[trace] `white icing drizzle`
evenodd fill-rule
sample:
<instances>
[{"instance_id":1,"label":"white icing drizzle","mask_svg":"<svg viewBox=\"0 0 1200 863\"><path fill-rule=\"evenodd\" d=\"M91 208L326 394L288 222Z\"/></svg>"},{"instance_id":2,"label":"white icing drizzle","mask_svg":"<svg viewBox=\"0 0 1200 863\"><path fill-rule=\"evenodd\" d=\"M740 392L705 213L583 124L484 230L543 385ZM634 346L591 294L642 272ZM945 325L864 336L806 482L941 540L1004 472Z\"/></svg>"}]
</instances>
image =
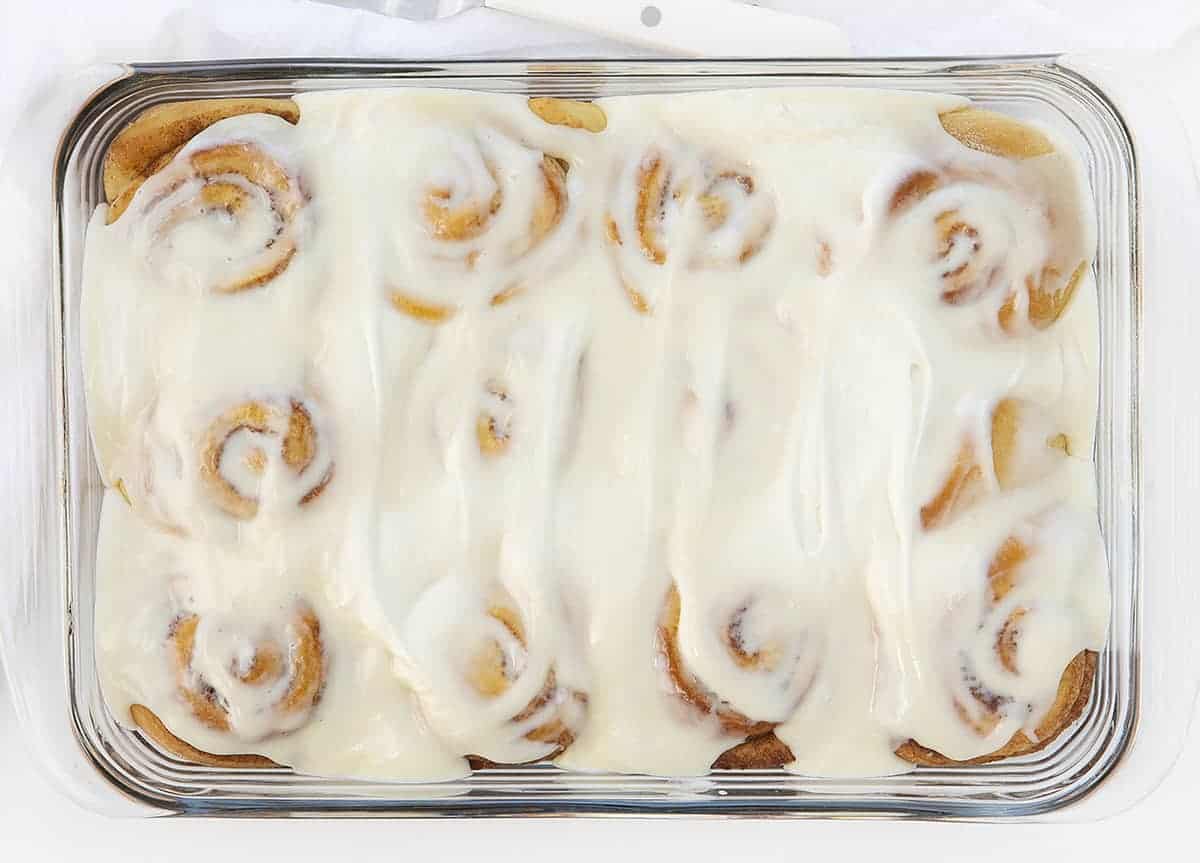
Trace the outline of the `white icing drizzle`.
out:
<instances>
[{"instance_id":1,"label":"white icing drizzle","mask_svg":"<svg viewBox=\"0 0 1200 863\"><path fill-rule=\"evenodd\" d=\"M82 330L89 415L99 466L111 490L104 501L98 562L97 651L104 696L119 721L139 702L195 746L217 753L255 751L305 772L398 779L461 775L467 754L511 764L550 756L572 768L698 775L747 733L771 728L796 756L786 769L820 775L866 775L907 769L892 751L910 737L955 759L981 755L1038 726L1073 655L1103 646L1108 622L1107 572L1096 520L1092 453L1097 383L1096 300L1089 276L1053 326L1032 327L1025 285L1057 254L1071 265L1092 257L1092 217L1080 169L1067 150L1019 162L968 150L942 130L937 114L965 103L945 96L851 90L781 90L601 99L609 126L600 134L543 124L518 97L442 91L398 90L302 95L299 125L264 116L229 118L200 133L106 227L101 207L88 230ZM246 686L256 644L295 639L298 606L319 620L324 684L304 715L278 712L284 684ZM287 199L238 175L198 176L189 155L232 142L258 146L288 173ZM230 720L224 731L201 722L184 695L167 634L189 615L199 618L185 683L214 689ZM964 451L975 458L976 476L950 516L927 528L921 519ZM994 598L988 565L1009 538L1027 550L1011 591ZM296 244L286 266L260 284L224 292L276 242ZM193 207L206 181L241 189L247 212ZM1017 416L1012 462L999 471L991 456L997 410ZM895 190L919 171L938 177L937 187L899 207ZM1007 625L1018 640L1013 660L996 652Z\"/></svg>"}]
</instances>

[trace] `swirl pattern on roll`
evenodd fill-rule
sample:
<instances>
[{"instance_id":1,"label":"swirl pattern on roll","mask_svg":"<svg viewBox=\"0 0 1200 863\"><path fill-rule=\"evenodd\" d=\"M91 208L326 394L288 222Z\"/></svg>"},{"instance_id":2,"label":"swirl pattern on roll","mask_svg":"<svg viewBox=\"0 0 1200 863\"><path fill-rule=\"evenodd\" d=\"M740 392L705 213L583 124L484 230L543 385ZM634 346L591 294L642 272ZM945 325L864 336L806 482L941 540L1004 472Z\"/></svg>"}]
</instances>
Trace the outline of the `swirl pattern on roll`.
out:
<instances>
[{"instance_id":1,"label":"swirl pattern on roll","mask_svg":"<svg viewBox=\"0 0 1200 863\"><path fill-rule=\"evenodd\" d=\"M674 584L668 590L658 622L657 645L665 664L665 672L677 696L698 714L715 716L722 733L739 738L761 736L791 715L807 693L819 668L822 645L798 620L785 612L787 605L772 607L769 598L748 598L720 610L708 635L719 643L718 656L730 668L720 677L739 681L737 695L714 693L689 667L680 640L681 596Z\"/></svg>"},{"instance_id":2,"label":"swirl pattern on roll","mask_svg":"<svg viewBox=\"0 0 1200 863\"><path fill-rule=\"evenodd\" d=\"M166 420L167 406L154 405L139 422L137 445L120 464L116 487L127 503L158 528L181 536L228 537L230 524L251 522L270 512L270 521L292 521L324 496L335 477L334 441L331 427L317 399L306 395L242 398L212 412L198 408L190 409L184 428Z\"/></svg>"},{"instance_id":3,"label":"swirl pattern on roll","mask_svg":"<svg viewBox=\"0 0 1200 863\"><path fill-rule=\"evenodd\" d=\"M535 644L538 636L512 599L497 589L485 593L456 579L446 579L430 587L414 608L405 631L405 646L418 676L417 690L423 710L433 728L466 753L500 763L522 763L561 753L571 744L586 718L587 696L561 680L546 644Z\"/></svg>"},{"instance_id":4,"label":"swirl pattern on roll","mask_svg":"<svg viewBox=\"0 0 1200 863\"><path fill-rule=\"evenodd\" d=\"M961 723L972 735L997 742L994 751L965 760L977 763L1033 752L1049 744L1074 719L1081 702L1087 702L1095 666L1095 652L1074 650L1072 635L1081 624L1081 609L1069 601L1072 580L1093 578L1104 559L1086 516L1060 504L1019 523L993 550L977 589L947 611L942 635L946 650L956 654L943 667L945 690ZM943 764L952 760L914 740L901 747L900 756L917 763Z\"/></svg>"},{"instance_id":5,"label":"swirl pattern on roll","mask_svg":"<svg viewBox=\"0 0 1200 863\"><path fill-rule=\"evenodd\" d=\"M177 691L197 721L212 730L231 733L242 741L254 741L295 730L307 722L320 697L326 674L326 661L318 618L306 605L300 604L280 621L265 626L259 621L213 620L210 615L183 614L172 622L167 637L169 658L178 681Z\"/></svg>"},{"instance_id":6,"label":"swirl pattern on roll","mask_svg":"<svg viewBox=\"0 0 1200 863\"><path fill-rule=\"evenodd\" d=\"M717 157L702 157L680 143L651 145L640 157L629 160L616 177L615 189L606 219L606 232L616 263L619 279L633 308L644 315L653 312L663 274L679 266L695 269L736 270L751 261L769 239L775 218L775 205L771 194L762 189L752 170Z\"/></svg>"},{"instance_id":7,"label":"swirl pattern on roll","mask_svg":"<svg viewBox=\"0 0 1200 863\"><path fill-rule=\"evenodd\" d=\"M1002 173L956 167L941 169L919 167L906 174L891 192L887 206L888 229L897 235L890 241L914 250L928 261L928 282L944 305L989 314L1000 332L1012 336L1031 329L1040 331L1053 325L1067 309L1088 267L1079 238L1083 228Z\"/></svg>"},{"instance_id":8,"label":"swirl pattern on roll","mask_svg":"<svg viewBox=\"0 0 1200 863\"><path fill-rule=\"evenodd\" d=\"M414 278L421 283L391 286L390 298L393 308L415 320L436 325L450 319L470 296L457 295L441 282L469 279L470 274L491 269L500 269L505 281L488 285L488 301L493 306L507 303L522 291L520 262L541 248L549 237L560 229L569 205L568 173L571 165L565 158L535 150L496 129L487 128L474 132L452 129L431 130L417 154L415 211L420 222L412 253L426 257L433 267L418 271Z\"/></svg>"},{"instance_id":9,"label":"swirl pattern on roll","mask_svg":"<svg viewBox=\"0 0 1200 863\"><path fill-rule=\"evenodd\" d=\"M965 434L962 444L937 490L919 510L922 528L931 529L950 520L992 490L1004 491L1037 481L1052 471L1060 459L1071 454L1070 437L1055 428L1052 420L1035 404L1023 399L1005 398L994 403L983 430L972 429Z\"/></svg>"},{"instance_id":10,"label":"swirl pattern on roll","mask_svg":"<svg viewBox=\"0 0 1200 863\"><path fill-rule=\"evenodd\" d=\"M224 411L211 422L203 436L199 473L210 501L230 516L242 520L252 519L258 514L260 489L266 481L278 497L299 506L310 504L318 498L333 479L334 467L330 444L314 417L312 403L293 398L288 400L264 399L242 402Z\"/></svg>"},{"instance_id":11,"label":"swirl pattern on roll","mask_svg":"<svg viewBox=\"0 0 1200 863\"><path fill-rule=\"evenodd\" d=\"M200 138L178 148L135 193L126 210L113 210L143 249L151 266L169 280L220 294L235 294L268 285L287 270L298 251L304 231L306 198L299 179L278 151L284 149L290 128L284 120L262 116L240 119L251 131L224 141L219 124ZM217 242L226 252L217 260L200 252L206 242Z\"/></svg>"}]
</instances>

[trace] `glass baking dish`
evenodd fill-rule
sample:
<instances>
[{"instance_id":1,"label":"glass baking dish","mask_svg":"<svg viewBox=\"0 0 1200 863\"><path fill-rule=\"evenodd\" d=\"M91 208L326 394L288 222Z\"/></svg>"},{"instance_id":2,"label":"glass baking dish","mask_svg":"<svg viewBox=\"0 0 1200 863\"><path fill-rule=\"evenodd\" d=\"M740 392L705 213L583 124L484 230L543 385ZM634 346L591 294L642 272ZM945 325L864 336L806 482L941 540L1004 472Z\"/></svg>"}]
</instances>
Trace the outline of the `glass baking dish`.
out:
<instances>
[{"instance_id":1,"label":"glass baking dish","mask_svg":"<svg viewBox=\"0 0 1200 863\"><path fill-rule=\"evenodd\" d=\"M34 460L42 490L31 522L14 528L30 548L24 585L0 632L19 712L47 768L86 804L109 811L141 813L294 815L307 814L466 816L513 814L702 814L778 816L905 816L992 819L1029 818L1067 811L1096 816L1129 805L1151 788L1177 754L1196 687L1195 647L1161 621L1169 614L1197 606L1159 542L1148 545L1144 506L1179 502L1148 494L1144 474L1143 267L1142 155L1123 113L1102 87L1054 57L985 59L842 61L480 61L415 63L310 60L136 65L89 97L63 135L54 168L54 257L49 294L49 390L42 394L47 428L43 457ZM180 762L114 721L100 694L93 644L95 546L103 491L90 443L81 372L78 315L85 227L102 199L101 170L108 143L129 120L153 104L184 99L238 96L285 96L318 89L435 86L584 98L621 94L787 86L878 87L952 93L1050 127L1080 153L1096 203L1098 247L1094 270L1100 313L1100 391L1096 451L1099 513L1110 565L1113 612L1093 698L1079 721L1048 748L1032 756L971 768L920 768L903 775L856 780L809 778L773 771L715 772L706 777L681 779L571 772L548 765L482 770L461 781L391 784L300 776L287 769L219 769ZM1095 791L1119 786L1102 805L1093 805ZM1133 777L1120 780L1134 751L1139 753ZM1144 740L1149 715L1156 729L1149 744ZM1167 271L1166 250L1153 266ZM1178 471L1164 481L1186 485ZM1170 334L1186 345L1185 331Z\"/></svg>"}]
</instances>

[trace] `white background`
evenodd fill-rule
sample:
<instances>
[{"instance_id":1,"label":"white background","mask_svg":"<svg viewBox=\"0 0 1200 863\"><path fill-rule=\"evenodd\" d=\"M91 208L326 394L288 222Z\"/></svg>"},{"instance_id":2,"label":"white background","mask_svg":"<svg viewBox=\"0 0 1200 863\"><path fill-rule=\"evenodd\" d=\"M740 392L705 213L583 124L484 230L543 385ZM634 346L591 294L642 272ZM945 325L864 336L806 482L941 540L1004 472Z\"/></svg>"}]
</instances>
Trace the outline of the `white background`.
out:
<instances>
[{"instance_id":1,"label":"white background","mask_svg":"<svg viewBox=\"0 0 1200 863\"><path fill-rule=\"evenodd\" d=\"M683 822L615 820L501 820L481 822L379 821L113 820L85 812L51 789L38 773L17 728L8 694L0 681L0 861L56 860L229 860L285 855L295 860L360 859L418 860L485 857L503 860L650 858L680 862L704 859L863 859L933 861L944 859L1093 862L1144 856L1190 859L1200 857L1191 835L1200 793L1200 733L1193 736L1178 764L1158 791L1126 813L1093 825L978 825L878 822L833 823L689 820ZM22 136L14 121L35 102L53 101L60 77L100 60L292 55L447 56L509 50L532 55L619 53L621 48L590 42L582 34L510 20L492 12L471 13L452 23L422 28L284 0L210 0L195 4L161 0L0 0L0 163ZM1200 15L1197 0L1010 0L919 0L915 3L860 0L764 0L764 4L829 16L844 24L860 54L1004 53L1065 49L1094 52L1137 51L1161 56ZM1200 115L1200 77L1176 84L1180 106ZM1200 56L1200 39L1193 30L1189 52ZM2 285L0 291L18 291L29 286Z\"/></svg>"}]
</instances>

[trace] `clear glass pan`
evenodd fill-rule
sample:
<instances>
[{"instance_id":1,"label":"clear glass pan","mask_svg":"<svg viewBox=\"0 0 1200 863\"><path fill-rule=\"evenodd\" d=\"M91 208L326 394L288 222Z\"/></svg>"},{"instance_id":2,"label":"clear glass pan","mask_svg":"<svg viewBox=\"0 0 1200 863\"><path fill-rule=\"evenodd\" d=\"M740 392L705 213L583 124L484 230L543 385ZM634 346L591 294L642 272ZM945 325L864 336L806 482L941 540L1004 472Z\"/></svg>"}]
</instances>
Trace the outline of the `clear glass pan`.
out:
<instances>
[{"instance_id":1,"label":"clear glass pan","mask_svg":"<svg viewBox=\"0 0 1200 863\"><path fill-rule=\"evenodd\" d=\"M1145 699L1147 647L1188 671L1178 686L1194 696L1196 672L1170 644L1143 642L1142 406L1142 265L1139 163L1129 125L1104 90L1052 57L998 59L835 61L660 61L434 62L290 61L135 66L90 97L63 135L54 172L56 235L51 305L51 385L46 404L49 429L39 509L29 585L4 648L22 716L54 771L84 802L112 811L197 814L331 814L457 816L515 814L700 813L777 816L902 816L1000 819L1027 818L1062 810L1101 789L1133 745ZM186 764L162 753L114 721L100 696L93 644L94 558L102 489L89 442L79 354L78 314L86 221L102 197L101 170L108 143L135 114L162 101L225 96L284 96L317 89L432 86L590 98L616 94L789 86L875 87L953 93L1051 127L1078 149L1097 204L1099 243L1094 273L1100 295L1101 384L1096 452L1099 511L1111 569L1113 614L1093 699L1077 724L1050 747L1034 756L972 768L919 769L907 775L857 780L812 779L775 771L723 772L691 779L572 773L547 765L482 771L454 782L397 785L298 776L286 769L225 770ZM1127 805L1143 792L1141 780L1104 811ZM1151 785L1175 754L1156 754ZM1153 596L1156 608L1178 601L1166 590ZM1175 585L1174 571L1160 577Z\"/></svg>"}]
</instances>

